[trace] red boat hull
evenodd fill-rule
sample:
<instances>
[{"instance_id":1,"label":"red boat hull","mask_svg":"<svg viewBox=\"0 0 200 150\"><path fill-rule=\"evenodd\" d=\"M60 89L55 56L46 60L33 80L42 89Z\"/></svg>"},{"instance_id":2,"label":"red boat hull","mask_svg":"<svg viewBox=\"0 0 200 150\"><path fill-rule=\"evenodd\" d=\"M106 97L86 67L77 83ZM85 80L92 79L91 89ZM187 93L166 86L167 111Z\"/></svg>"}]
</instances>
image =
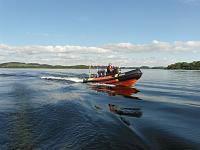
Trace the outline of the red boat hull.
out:
<instances>
[{"instance_id":1,"label":"red boat hull","mask_svg":"<svg viewBox=\"0 0 200 150\"><path fill-rule=\"evenodd\" d=\"M130 87L135 84L140 77L141 77L142 73L138 68L137 70L133 70L128 72L123 73L114 75L113 76L109 75L111 76L107 76L94 78L89 78L85 80L84 79L84 83L92 82L92 83L109 84L113 84L119 86L123 86Z\"/></svg>"}]
</instances>

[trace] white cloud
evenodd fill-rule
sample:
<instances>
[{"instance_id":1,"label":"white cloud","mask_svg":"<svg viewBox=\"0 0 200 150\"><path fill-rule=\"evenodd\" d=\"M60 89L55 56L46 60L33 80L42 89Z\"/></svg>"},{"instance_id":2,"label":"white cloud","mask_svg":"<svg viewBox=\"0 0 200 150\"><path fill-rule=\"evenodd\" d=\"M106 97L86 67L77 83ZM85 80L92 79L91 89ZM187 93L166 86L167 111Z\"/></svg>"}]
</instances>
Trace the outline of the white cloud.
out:
<instances>
[{"instance_id":1,"label":"white cloud","mask_svg":"<svg viewBox=\"0 0 200 150\"><path fill-rule=\"evenodd\" d=\"M176 41L172 43L159 41L155 40L151 42L153 43L145 44L137 44L125 43L109 44L102 47L108 49L115 51L135 52L150 52L154 51L159 52L177 52L186 51L193 52L199 50L200 50L200 41L185 41L187 42L180 41Z\"/></svg>"},{"instance_id":2,"label":"white cloud","mask_svg":"<svg viewBox=\"0 0 200 150\"><path fill-rule=\"evenodd\" d=\"M11 46L3 44L0 44L0 49L9 51L29 54L42 53L48 53L46 52L55 53L102 53L109 52L110 50L98 47L94 47L76 46L69 45L61 46L43 46L39 45L31 46Z\"/></svg>"},{"instance_id":3,"label":"white cloud","mask_svg":"<svg viewBox=\"0 0 200 150\"><path fill-rule=\"evenodd\" d=\"M33 62L53 64L73 65L78 64L90 64L99 65L106 64L110 62L117 65L135 66L148 65L155 66L166 65L171 62L187 59L184 61L189 61L200 57L200 41L176 41L171 43L155 40L150 43L144 44L123 43L119 43L109 44L105 45L96 47L92 47L72 45L59 45L55 46L51 45L47 46L39 45L15 46L8 45L4 44L0 44L0 62L10 61Z\"/></svg>"}]
</instances>

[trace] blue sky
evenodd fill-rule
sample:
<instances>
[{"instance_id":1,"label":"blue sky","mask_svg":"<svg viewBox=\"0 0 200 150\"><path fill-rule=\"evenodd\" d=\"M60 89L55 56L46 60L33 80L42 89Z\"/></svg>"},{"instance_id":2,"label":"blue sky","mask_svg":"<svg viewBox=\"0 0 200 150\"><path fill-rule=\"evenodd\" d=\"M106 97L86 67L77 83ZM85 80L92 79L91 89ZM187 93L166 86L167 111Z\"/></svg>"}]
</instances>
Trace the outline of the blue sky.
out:
<instances>
[{"instance_id":1,"label":"blue sky","mask_svg":"<svg viewBox=\"0 0 200 150\"><path fill-rule=\"evenodd\" d=\"M0 50L3 54L0 55L0 62L11 61L26 61L55 64L67 64L96 63L94 57L98 58L98 63L103 64L111 61L117 65L124 64L128 66L137 65L165 65L178 61L191 61L200 59L200 29L200 0L0 0ZM51 59L55 59L52 63Z\"/></svg>"}]
</instances>

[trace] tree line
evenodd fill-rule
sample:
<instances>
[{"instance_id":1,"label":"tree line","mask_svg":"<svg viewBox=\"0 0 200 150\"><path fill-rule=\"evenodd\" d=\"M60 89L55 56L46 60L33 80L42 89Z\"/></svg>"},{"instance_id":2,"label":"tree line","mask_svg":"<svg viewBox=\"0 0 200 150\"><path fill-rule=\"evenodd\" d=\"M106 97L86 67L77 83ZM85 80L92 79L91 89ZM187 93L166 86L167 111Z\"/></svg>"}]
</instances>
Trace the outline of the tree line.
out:
<instances>
[{"instance_id":1,"label":"tree line","mask_svg":"<svg viewBox=\"0 0 200 150\"><path fill-rule=\"evenodd\" d=\"M200 61L194 61L190 63L184 62L180 62L173 64L167 66L167 69L176 69L191 70L200 70Z\"/></svg>"}]
</instances>

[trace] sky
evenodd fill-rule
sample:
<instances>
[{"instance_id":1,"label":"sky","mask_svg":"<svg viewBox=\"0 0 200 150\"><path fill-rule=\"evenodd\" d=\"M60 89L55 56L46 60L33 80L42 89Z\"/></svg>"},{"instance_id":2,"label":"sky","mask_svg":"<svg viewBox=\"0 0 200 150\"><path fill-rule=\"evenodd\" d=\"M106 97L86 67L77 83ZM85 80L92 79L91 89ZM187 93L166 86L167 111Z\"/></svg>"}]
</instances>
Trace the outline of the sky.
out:
<instances>
[{"instance_id":1,"label":"sky","mask_svg":"<svg viewBox=\"0 0 200 150\"><path fill-rule=\"evenodd\" d=\"M13 61L26 62L32 62L49 64L74 65L80 64L91 65L106 65L111 62L113 65L124 66L166 66L172 63L185 61L187 62L200 61L200 0L0 0L0 63Z\"/></svg>"}]
</instances>

